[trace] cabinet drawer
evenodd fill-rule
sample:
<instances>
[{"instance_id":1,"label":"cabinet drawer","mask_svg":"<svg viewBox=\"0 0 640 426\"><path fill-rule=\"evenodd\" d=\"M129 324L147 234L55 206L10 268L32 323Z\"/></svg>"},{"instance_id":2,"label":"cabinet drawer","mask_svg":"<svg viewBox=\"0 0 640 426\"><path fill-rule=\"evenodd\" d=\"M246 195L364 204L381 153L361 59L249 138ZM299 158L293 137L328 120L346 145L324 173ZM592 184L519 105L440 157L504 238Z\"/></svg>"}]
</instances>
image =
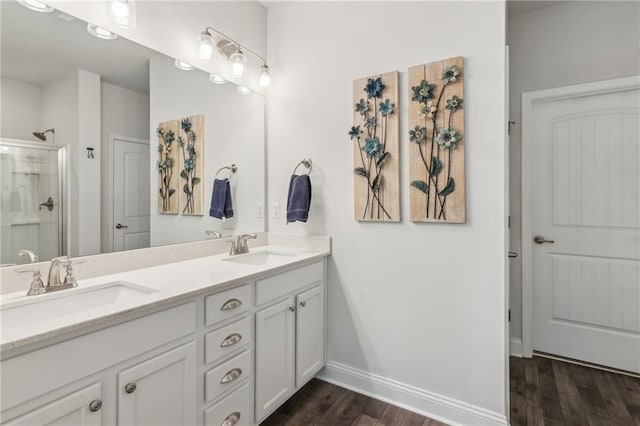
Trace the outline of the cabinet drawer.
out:
<instances>
[{"instance_id":1,"label":"cabinet drawer","mask_svg":"<svg viewBox=\"0 0 640 426\"><path fill-rule=\"evenodd\" d=\"M251 409L251 384L247 383L219 402L205 411L205 425L209 426L228 425L253 425Z\"/></svg>"},{"instance_id":2,"label":"cabinet drawer","mask_svg":"<svg viewBox=\"0 0 640 426\"><path fill-rule=\"evenodd\" d=\"M205 337L205 363L209 364L228 354L230 354L244 347L251 342L251 326L250 319L247 317L226 326L218 330L208 333Z\"/></svg>"},{"instance_id":3,"label":"cabinet drawer","mask_svg":"<svg viewBox=\"0 0 640 426\"><path fill-rule=\"evenodd\" d=\"M208 402L213 400L223 393L233 388L238 384L250 376L252 372L251 365L251 351L248 350L210 370L205 373L205 399Z\"/></svg>"},{"instance_id":4,"label":"cabinet drawer","mask_svg":"<svg viewBox=\"0 0 640 426\"><path fill-rule=\"evenodd\" d=\"M220 321L234 316L242 312L249 310L251 306L251 288L248 284L206 297L205 304L205 325L210 326Z\"/></svg>"},{"instance_id":5,"label":"cabinet drawer","mask_svg":"<svg viewBox=\"0 0 640 426\"><path fill-rule=\"evenodd\" d=\"M260 305L267 302L322 280L324 276L324 261L320 261L315 263L287 272L261 280L256 281L256 304Z\"/></svg>"}]
</instances>

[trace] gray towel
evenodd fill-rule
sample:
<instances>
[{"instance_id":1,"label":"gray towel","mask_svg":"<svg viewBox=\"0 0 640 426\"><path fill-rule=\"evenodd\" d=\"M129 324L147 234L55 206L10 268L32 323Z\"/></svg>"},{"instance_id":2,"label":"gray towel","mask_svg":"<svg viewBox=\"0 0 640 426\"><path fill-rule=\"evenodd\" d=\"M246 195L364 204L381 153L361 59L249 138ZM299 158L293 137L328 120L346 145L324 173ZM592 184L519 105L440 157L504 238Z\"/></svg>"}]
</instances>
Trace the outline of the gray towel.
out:
<instances>
[{"instance_id":1,"label":"gray towel","mask_svg":"<svg viewBox=\"0 0 640 426\"><path fill-rule=\"evenodd\" d=\"M223 179L215 179L214 181L211 202L209 216L220 219L233 217L233 210L229 180L227 178Z\"/></svg>"},{"instance_id":2,"label":"gray towel","mask_svg":"<svg viewBox=\"0 0 640 426\"><path fill-rule=\"evenodd\" d=\"M287 223L296 221L307 222L311 199L311 183L308 175L294 175L291 176L289 186L287 208Z\"/></svg>"}]
</instances>

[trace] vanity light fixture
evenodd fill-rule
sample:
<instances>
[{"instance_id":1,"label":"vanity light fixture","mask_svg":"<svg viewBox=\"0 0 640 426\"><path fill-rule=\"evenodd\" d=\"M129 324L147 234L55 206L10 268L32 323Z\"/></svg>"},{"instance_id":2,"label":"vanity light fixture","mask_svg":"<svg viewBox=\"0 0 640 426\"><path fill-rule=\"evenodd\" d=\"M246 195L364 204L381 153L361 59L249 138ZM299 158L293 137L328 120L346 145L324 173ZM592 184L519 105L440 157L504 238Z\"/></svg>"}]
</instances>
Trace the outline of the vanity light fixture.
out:
<instances>
[{"instance_id":1,"label":"vanity light fixture","mask_svg":"<svg viewBox=\"0 0 640 426\"><path fill-rule=\"evenodd\" d=\"M251 93L251 90L243 86L238 86L237 88L237 92L242 95L247 95Z\"/></svg>"},{"instance_id":2,"label":"vanity light fixture","mask_svg":"<svg viewBox=\"0 0 640 426\"><path fill-rule=\"evenodd\" d=\"M174 63L174 64L178 69L186 71L190 71L195 69L195 67L188 63L180 60L178 59L176 59Z\"/></svg>"},{"instance_id":3,"label":"vanity light fixture","mask_svg":"<svg viewBox=\"0 0 640 426\"><path fill-rule=\"evenodd\" d=\"M92 35L96 37L101 39L112 40L117 39L118 35L110 31L96 25L88 23L87 26L87 31Z\"/></svg>"},{"instance_id":4,"label":"vanity light fixture","mask_svg":"<svg viewBox=\"0 0 640 426\"><path fill-rule=\"evenodd\" d=\"M200 38L199 53L200 59L207 61L211 60L213 52L214 34L216 34L222 38L216 44L219 54L226 59L231 62L232 72L234 76L239 78L244 75L246 58L245 51L259 59L263 64L260 70L260 79L259 83L261 87L268 87L270 82L269 68L265 59L253 51L240 45L240 43L211 27L207 27L201 34Z\"/></svg>"},{"instance_id":5,"label":"vanity light fixture","mask_svg":"<svg viewBox=\"0 0 640 426\"><path fill-rule=\"evenodd\" d=\"M226 80L223 78L215 74L210 74L209 79L212 83L220 85L226 83Z\"/></svg>"},{"instance_id":6,"label":"vanity light fixture","mask_svg":"<svg viewBox=\"0 0 640 426\"><path fill-rule=\"evenodd\" d=\"M54 11L54 8L43 3L37 0L17 0L18 3L27 8L34 11L45 13L50 13Z\"/></svg>"},{"instance_id":7,"label":"vanity light fixture","mask_svg":"<svg viewBox=\"0 0 640 426\"><path fill-rule=\"evenodd\" d=\"M128 27L135 28L135 17L136 7L135 0L109 0L109 13L116 25L127 28Z\"/></svg>"}]
</instances>

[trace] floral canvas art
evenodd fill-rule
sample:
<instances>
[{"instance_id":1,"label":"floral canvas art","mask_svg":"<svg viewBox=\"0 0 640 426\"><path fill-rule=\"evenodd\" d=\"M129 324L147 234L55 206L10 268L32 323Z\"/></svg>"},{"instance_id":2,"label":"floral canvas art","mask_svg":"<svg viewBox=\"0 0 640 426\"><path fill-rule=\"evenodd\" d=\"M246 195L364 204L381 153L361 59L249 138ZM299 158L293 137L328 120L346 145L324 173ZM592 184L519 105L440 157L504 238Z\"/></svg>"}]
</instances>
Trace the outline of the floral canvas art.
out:
<instances>
[{"instance_id":1,"label":"floral canvas art","mask_svg":"<svg viewBox=\"0 0 640 426\"><path fill-rule=\"evenodd\" d=\"M353 145L354 165L354 197L355 219L359 221L384 221L395 222L399 221L399 131L398 108L398 72L393 72L354 81L354 91L353 124L348 133L349 139Z\"/></svg>"},{"instance_id":2,"label":"floral canvas art","mask_svg":"<svg viewBox=\"0 0 640 426\"><path fill-rule=\"evenodd\" d=\"M409 169L409 179L410 219L414 222L466 223L465 188L463 61L462 56L409 68L409 127L408 136L410 164Z\"/></svg>"}]
</instances>

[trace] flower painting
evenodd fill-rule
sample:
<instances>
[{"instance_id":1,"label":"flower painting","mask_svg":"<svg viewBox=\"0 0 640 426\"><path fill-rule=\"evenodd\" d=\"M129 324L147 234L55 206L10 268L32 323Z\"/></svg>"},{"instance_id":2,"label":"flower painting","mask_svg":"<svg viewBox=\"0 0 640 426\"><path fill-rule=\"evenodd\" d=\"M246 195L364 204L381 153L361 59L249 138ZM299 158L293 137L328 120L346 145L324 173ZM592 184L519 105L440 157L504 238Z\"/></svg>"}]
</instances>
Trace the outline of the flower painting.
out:
<instances>
[{"instance_id":1,"label":"flower painting","mask_svg":"<svg viewBox=\"0 0 640 426\"><path fill-rule=\"evenodd\" d=\"M164 122L159 124L156 131L158 139L158 159L157 163L158 179L158 213L170 214L203 215L203 199L204 191L201 177L203 173L204 118L201 114L191 117Z\"/></svg>"},{"instance_id":2,"label":"flower painting","mask_svg":"<svg viewBox=\"0 0 640 426\"><path fill-rule=\"evenodd\" d=\"M445 60L409 68L409 125L408 138L410 162L409 169L410 186L409 190L410 206L410 219L414 222L466 223L465 188L463 58L457 57Z\"/></svg>"},{"instance_id":3,"label":"flower painting","mask_svg":"<svg viewBox=\"0 0 640 426\"><path fill-rule=\"evenodd\" d=\"M354 197L355 219L359 221L382 221L395 222L399 221L399 131L398 108L398 72L393 72L354 81L353 124L347 134L353 146L354 162Z\"/></svg>"}]
</instances>

